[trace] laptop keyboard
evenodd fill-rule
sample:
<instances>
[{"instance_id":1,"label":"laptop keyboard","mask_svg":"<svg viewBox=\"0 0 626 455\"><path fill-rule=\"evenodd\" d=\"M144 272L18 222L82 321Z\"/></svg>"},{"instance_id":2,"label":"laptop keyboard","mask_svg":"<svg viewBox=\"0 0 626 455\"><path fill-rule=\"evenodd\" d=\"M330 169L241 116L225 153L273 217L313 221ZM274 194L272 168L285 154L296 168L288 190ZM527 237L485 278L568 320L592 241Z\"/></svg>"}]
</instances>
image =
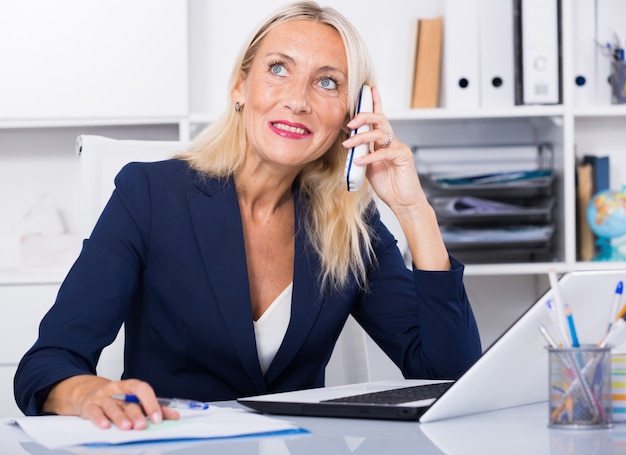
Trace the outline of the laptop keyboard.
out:
<instances>
[{"instance_id":1,"label":"laptop keyboard","mask_svg":"<svg viewBox=\"0 0 626 455\"><path fill-rule=\"evenodd\" d=\"M416 401L428 399L437 398L443 394L454 382L444 382L438 383L414 386L402 388L362 394L332 399L324 400L322 402L355 403L380 404L396 404Z\"/></svg>"}]
</instances>

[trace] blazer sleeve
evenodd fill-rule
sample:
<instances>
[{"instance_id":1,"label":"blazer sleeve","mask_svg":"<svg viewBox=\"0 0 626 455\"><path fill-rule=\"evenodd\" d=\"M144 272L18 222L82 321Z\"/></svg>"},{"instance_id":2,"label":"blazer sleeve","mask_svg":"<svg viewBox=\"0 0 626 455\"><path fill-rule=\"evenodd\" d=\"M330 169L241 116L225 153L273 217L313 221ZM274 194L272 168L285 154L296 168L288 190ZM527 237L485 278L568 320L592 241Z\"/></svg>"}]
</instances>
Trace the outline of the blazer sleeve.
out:
<instances>
[{"instance_id":1,"label":"blazer sleeve","mask_svg":"<svg viewBox=\"0 0 626 455\"><path fill-rule=\"evenodd\" d=\"M141 180L142 172L131 172L132 168L127 166L116 179L117 186L98 221L90 238L84 241L82 250L62 284L54 304L40 323L38 339L21 360L14 379L14 392L17 404L26 415L40 414L44 402L53 386L64 379L80 374L96 374L96 366L103 348L113 342L119 331L138 286L141 265L146 247L143 233L138 227L147 223L137 219L149 216L150 209L146 207L148 200L148 183ZM122 187L132 181L132 191ZM116 242L108 241L112 236L122 241Z\"/></svg>"},{"instance_id":2,"label":"blazer sleeve","mask_svg":"<svg viewBox=\"0 0 626 455\"><path fill-rule=\"evenodd\" d=\"M353 311L354 317L397 366L407 378L457 378L481 355L482 351L477 324L463 282L464 267L455 257L450 257L451 267L449 271L427 271L407 269L393 237L376 216L374 223L377 234L375 245L375 260L369 273L369 289L364 293Z\"/></svg>"}]
</instances>

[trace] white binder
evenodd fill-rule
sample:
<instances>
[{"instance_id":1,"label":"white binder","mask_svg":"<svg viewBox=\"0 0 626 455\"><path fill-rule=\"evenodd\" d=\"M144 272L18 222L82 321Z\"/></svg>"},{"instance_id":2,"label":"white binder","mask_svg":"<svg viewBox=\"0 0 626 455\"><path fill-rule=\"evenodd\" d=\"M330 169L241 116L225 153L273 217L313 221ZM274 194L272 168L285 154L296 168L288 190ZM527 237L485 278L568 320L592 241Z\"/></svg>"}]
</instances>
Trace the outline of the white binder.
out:
<instances>
[{"instance_id":1,"label":"white binder","mask_svg":"<svg viewBox=\"0 0 626 455\"><path fill-rule=\"evenodd\" d=\"M512 0L479 0L479 31L480 73L480 87L481 107L485 108L498 107L509 107L515 104L514 94L515 90L514 69L514 39L513 21L514 13Z\"/></svg>"},{"instance_id":2,"label":"white binder","mask_svg":"<svg viewBox=\"0 0 626 455\"><path fill-rule=\"evenodd\" d=\"M441 98L441 106L448 108L478 108L480 104L478 32L478 0L445 0L444 15L444 41L443 45L444 53L442 73L443 79Z\"/></svg>"},{"instance_id":3,"label":"white binder","mask_svg":"<svg viewBox=\"0 0 626 455\"><path fill-rule=\"evenodd\" d=\"M573 68L573 72L567 75L567 83L572 83L573 89L574 103L579 106L587 106L596 104L597 72L596 55L599 49L596 43L596 0L573 0L573 27L574 31Z\"/></svg>"},{"instance_id":4,"label":"white binder","mask_svg":"<svg viewBox=\"0 0 626 455\"><path fill-rule=\"evenodd\" d=\"M560 76L560 36L559 0L519 0L520 9L519 13L521 37L521 82L522 89L521 98L517 100L517 104L557 104L561 102Z\"/></svg>"}]
</instances>

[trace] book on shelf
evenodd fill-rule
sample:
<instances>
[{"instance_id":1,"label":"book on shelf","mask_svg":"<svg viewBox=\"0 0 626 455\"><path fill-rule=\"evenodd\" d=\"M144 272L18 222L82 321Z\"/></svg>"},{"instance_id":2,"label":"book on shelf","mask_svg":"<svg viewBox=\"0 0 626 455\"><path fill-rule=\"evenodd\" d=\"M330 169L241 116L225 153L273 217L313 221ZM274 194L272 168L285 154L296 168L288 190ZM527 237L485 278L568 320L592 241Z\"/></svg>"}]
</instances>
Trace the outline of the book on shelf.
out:
<instances>
[{"instance_id":1,"label":"book on shelf","mask_svg":"<svg viewBox=\"0 0 626 455\"><path fill-rule=\"evenodd\" d=\"M590 164L592 170L593 194L596 194L602 191L610 189L610 161L608 156L585 155L582 159L584 163Z\"/></svg>"},{"instance_id":2,"label":"book on shelf","mask_svg":"<svg viewBox=\"0 0 626 455\"><path fill-rule=\"evenodd\" d=\"M576 174L577 183L576 194L577 198L576 202L577 218L577 255L579 260L584 261L591 261L597 252L596 245L596 237L589 225L587 218L587 209L591 200L596 193L610 189L610 162L608 156L604 156L584 155L577 165Z\"/></svg>"},{"instance_id":3,"label":"book on shelf","mask_svg":"<svg viewBox=\"0 0 626 455\"><path fill-rule=\"evenodd\" d=\"M594 235L589 226L586 215L588 205L593 195L593 187L592 168L591 164L582 162L577 165L576 173L577 185L576 195L577 195L576 203L577 229L577 252L578 260L583 261L591 261L594 255L595 245L595 240Z\"/></svg>"},{"instance_id":4,"label":"book on shelf","mask_svg":"<svg viewBox=\"0 0 626 455\"><path fill-rule=\"evenodd\" d=\"M439 104L440 83L441 71L443 23L443 17L439 17L418 19L417 48L416 53L411 108L436 108Z\"/></svg>"}]
</instances>

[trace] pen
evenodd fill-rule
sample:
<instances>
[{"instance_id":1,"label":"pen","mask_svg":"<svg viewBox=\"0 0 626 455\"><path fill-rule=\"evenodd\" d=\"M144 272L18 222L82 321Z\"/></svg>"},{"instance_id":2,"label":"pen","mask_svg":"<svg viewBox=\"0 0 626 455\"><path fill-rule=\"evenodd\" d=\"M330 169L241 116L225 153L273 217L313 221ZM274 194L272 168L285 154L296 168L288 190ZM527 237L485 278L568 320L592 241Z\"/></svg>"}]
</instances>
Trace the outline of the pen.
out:
<instances>
[{"instance_id":1,"label":"pen","mask_svg":"<svg viewBox=\"0 0 626 455\"><path fill-rule=\"evenodd\" d=\"M610 344L612 346L618 346L623 343L626 339L626 320L624 319L626 316L626 315L616 321L613 325L609 333L605 337L599 344L600 347L604 347Z\"/></svg>"},{"instance_id":2,"label":"pen","mask_svg":"<svg viewBox=\"0 0 626 455\"><path fill-rule=\"evenodd\" d=\"M615 319L618 320L622 318L626 313L626 304L622 306L622 308L617 315Z\"/></svg>"},{"instance_id":3,"label":"pen","mask_svg":"<svg viewBox=\"0 0 626 455\"><path fill-rule=\"evenodd\" d=\"M546 302L546 305L548 309L551 322L554 327L558 329L559 325L558 316L554 307L554 305L551 300L548 299ZM554 343L553 347L565 347L562 341L557 339L561 337L555 336L557 337L550 337ZM547 332L547 330L541 324L540 327L543 327L542 333L544 333L544 338ZM550 342L550 339L547 340Z\"/></svg>"},{"instance_id":4,"label":"pen","mask_svg":"<svg viewBox=\"0 0 626 455\"><path fill-rule=\"evenodd\" d=\"M542 323L538 323L537 326L543 336L548 343L550 347L554 348L558 348L558 344L553 338Z\"/></svg>"},{"instance_id":5,"label":"pen","mask_svg":"<svg viewBox=\"0 0 626 455\"><path fill-rule=\"evenodd\" d=\"M162 405L172 408L184 408L200 410L205 410L209 408L208 404L203 402L191 400L175 398L161 398L157 397L157 401ZM140 403L140 401L136 395L128 394L113 394L112 398L123 401L133 403Z\"/></svg>"},{"instance_id":6,"label":"pen","mask_svg":"<svg viewBox=\"0 0 626 455\"><path fill-rule=\"evenodd\" d=\"M614 296L609 316L609 323L607 333L610 331L614 323L616 322L619 303L622 297L623 291L623 282L620 280L617 284L616 288L614 292Z\"/></svg>"},{"instance_id":7,"label":"pen","mask_svg":"<svg viewBox=\"0 0 626 455\"><path fill-rule=\"evenodd\" d=\"M551 288L553 293L553 297L557 318L558 325L558 329L564 342L568 343L567 342L569 339L565 325L566 320L565 318L563 302L561 296L557 278L556 273L553 268L548 272Z\"/></svg>"},{"instance_id":8,"label":"pen","mask_svg":"<svg viewBox=\"0 0 626 455\"><path fill-rule=\"evenodd\" d=\"M568 304L564 304L564 309L565 315L567 319L570 331L572 342L572 347L578 348L580 345L578 340L573 318L571 310Z\"/></svg>"}]
</instances>

